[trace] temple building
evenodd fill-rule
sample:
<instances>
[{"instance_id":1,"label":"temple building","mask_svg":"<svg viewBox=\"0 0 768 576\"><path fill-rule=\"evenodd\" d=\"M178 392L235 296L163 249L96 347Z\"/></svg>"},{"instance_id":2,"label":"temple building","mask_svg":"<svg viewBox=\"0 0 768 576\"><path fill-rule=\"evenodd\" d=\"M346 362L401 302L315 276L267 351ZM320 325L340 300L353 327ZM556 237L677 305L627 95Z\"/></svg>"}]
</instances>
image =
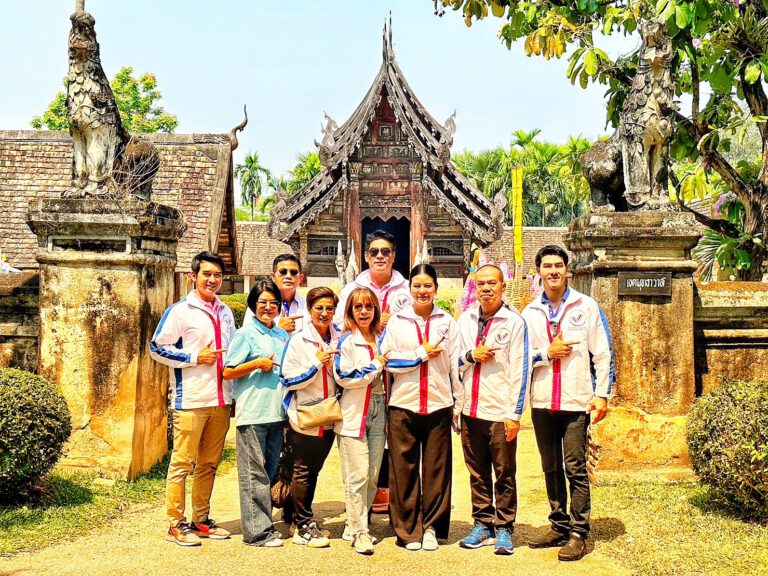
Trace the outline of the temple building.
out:
<instances>
[{"instance_id":1,"label":"temple building","mask_svg":"<svg viewBox=\"0 0 768 576\"><path fill-rule=\"evenodd\" d=\"M288 243L305 264L311 277L336 277L342 263L338 256L339 246L348 263L351 255L362 270L365 266L362 252L365 235L382 228L397 237L398 246L395 267L406 276L412 264L426 253L443 278L463 278L470 261L471 246L485 247L500 238L503 230L504 204L492 202L461 175L449 158L456 126L452 115L443 125L430 115L414 94L394 57L390 23L384 27L382 64L366 96L348 120L340 126L326 115L322 142L316 142L324 169L302 189L289 197L280 194L273 211L268 233L272 238Z\"/></svg>"}]
</instances>

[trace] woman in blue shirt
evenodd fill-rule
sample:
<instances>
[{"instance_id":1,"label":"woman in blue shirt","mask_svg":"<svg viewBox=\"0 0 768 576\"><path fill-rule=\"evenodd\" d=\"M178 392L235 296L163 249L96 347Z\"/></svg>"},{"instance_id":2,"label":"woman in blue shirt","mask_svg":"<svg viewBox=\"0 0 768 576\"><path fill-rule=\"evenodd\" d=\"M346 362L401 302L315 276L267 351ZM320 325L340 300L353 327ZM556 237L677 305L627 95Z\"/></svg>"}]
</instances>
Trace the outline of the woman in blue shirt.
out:
<instances>
[{"instance_id":1,"label":"woman in blue shirt","mask_svg":"<svg viewBox=\"0 0 768 576\"><path fill-rule=\"evenodd\" d=\"M249 309L255 314L235 334L230 343L225 362L224 378L233 380L233 393L237 431L237 457L243 543L256 546L278 547L283 545L283 541L273 527L270 485L277 471L283 440L283 433L286 416L283 406L283 390L278 377L279 360L289 339L288 333L279 327L274 320L280 309L280 291L272 280L259 281L250 292L247 300Z\"/></svg>"}]
</instances>

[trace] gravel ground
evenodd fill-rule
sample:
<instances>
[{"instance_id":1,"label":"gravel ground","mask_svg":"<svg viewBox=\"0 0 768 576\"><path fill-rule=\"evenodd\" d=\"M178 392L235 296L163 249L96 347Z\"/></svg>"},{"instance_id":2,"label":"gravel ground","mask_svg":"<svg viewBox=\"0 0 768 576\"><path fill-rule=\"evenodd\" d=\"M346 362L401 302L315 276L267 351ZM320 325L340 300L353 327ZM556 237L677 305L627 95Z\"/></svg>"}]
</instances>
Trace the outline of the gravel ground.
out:
<instances>
[{"instance_id":1,"label":"gravel ground","mask_svg":"<svg viewBox=\"0 0 768 576\"><path fill-rule=\"evenodd\" d=\"M72 540L37 551L0 560L0 575L78 575L223 574L227 576L265 574L272 576L315 576L351 574L402 575L406 574L455 575L488 574L510 572L516 575L581 574L592 576L628 574L627 570L614 560L602 554L600 541L590 542L588 554L578 563L559 563L555 549L534 550L527 547L528 538L545 528L548 509L538 455L531 427L524 425L521 431L518 453L519 514L514 536L515 554L507 557L494 556L492 547L475 550L462 550L457 543L471 528L469 487L458 438L454 438L453 512L449 540L435 552L411 552L397 547L387 516L375 515L371 530L379 539L372 557L359 556L340 538L343 527L343 490L339 469L338 450L334 448L321 474L314 507L315 514L331 532L331 548L309 549L286 542L285 548L259 549L243 545L240 533L237 474L235 468L216 480L211 515L234 535L229 541L204 541L200 548L184 548L165 541L166 519L162 508L133 512ZM620 536L623 525L614 518L593 516L593 525L606 527L619 526L614 530L598 530L610 539ZM276 527L288 538L290 530L282 522Z\"/></svg>"}]
</instances>

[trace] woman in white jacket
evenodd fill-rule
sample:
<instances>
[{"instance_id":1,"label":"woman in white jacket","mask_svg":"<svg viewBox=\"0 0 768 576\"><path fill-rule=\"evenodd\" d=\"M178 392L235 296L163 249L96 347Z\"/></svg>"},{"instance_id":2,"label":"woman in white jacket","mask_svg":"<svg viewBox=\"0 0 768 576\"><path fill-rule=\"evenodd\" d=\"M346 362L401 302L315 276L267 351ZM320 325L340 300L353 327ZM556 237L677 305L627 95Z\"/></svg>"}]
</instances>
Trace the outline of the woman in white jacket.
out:
<instances>
[{"instance_id":1,"label":"woman in white jacket","mask_svg":"<svg viewBox=\"0 0 768 576\"><path fill-rule=\"evenodd\" d=\"M381 313L376 295L369 288L359 287L353 290L347 299L344 314L346 332L341 337L338 343L338 354L334 361L334 371L337 382L344 389L340 401L344 419L335 426L339 448L344 482L347 520L343 537L351 540L356 552L367 555L373 554L373 541L368 532L368 512L376 494L378 477L385 445L386 404L383 368L387 362L387 357L378 350L377 339L380 335L380 325Z\"/></svg>"},{"instance_id":2,"label":"woman in white jacket","mask_svg":"<svg viewBox=\"0 0 768 576\"><path fill-rule=\"evenodd\" d=\"M391 316L380 347L388 356L387 370L394 376L389 402L387 437L390 455L390 516L399 544L410 550L437 550L437 538L447 539L450 519L452 448L450 435L452 420L457 418L463 406L464 391L458 377L458 329L453 317L433 304L437 289L437 273L429 264L419 264L410 271L410 289L414 304Z\"/></svg>"},{"instance_id":3,"label":"woman in white jacket","mask_svg":"<svg viewBox=\"0 0 768 576\"><path fill-rule=\"evenodd\" d=\"M338 299L330 288L320 287L310 290L307 296L307 304L311 322L305 322L304 328L293 335L285 349L281 362L280 378L287 391L286 401L290 427L286 441L292 444L295 460L292 481L292 490L295 510L294 514L295 532L291 542L313 548L327 547L331 543L321 531L312 513L312 504L319 474L333 444L334 432L332 427L303 429L298 425L297 406L328 398L336 394L332 363L336 350L332 321Z\"/></svg>"}]
</instances>

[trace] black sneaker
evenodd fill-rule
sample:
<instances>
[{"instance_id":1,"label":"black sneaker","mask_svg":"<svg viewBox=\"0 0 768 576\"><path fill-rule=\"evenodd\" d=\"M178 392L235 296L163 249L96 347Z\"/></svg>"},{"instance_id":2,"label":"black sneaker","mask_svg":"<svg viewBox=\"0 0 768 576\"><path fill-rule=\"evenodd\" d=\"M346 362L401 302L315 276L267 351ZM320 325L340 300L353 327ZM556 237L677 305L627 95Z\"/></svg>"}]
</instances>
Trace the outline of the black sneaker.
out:
<instances>
[{"instance_id":1,"label":"black sneaker","mask_svg":"<svg viewBox=\"0 0 768 576\"><path fill-rule=\"evenodd\" d=\"M584 537L576 533L571 533L567 543L558 551L558 559L561 561L576 561L582 558L585 554L586 544Z\"/></svg>"},{"instance_id":2,"label":"black sneaker","mask_svg":"<svg viewBox=\"0 0 768 576\"><path fill-rule=\"evenodd\" d=\"M567 543L568 539L568 534L555 531L555 529L549 528L546 533L535 537L529 541L529 548L537 548L560 547Z\"/></svg>"}]
</instances>

